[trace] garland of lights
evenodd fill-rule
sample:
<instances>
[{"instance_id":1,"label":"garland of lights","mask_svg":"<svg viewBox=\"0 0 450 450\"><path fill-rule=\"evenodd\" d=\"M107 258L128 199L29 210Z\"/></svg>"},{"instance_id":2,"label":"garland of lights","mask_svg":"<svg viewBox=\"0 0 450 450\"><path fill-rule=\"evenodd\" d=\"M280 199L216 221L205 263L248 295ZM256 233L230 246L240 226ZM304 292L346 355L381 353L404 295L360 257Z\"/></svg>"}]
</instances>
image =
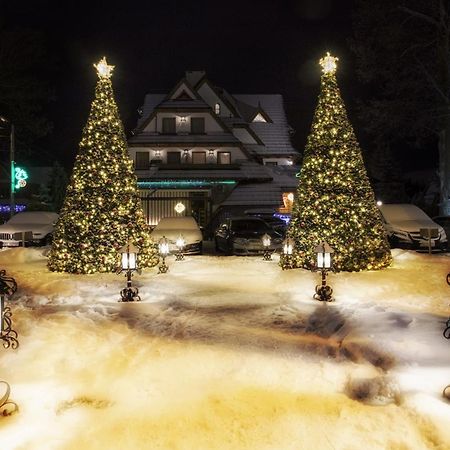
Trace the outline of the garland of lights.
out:
<instances>
[{"instance_id":1,"label":"garland of lights","mask_svg":"<svg viewBox=\"0 0 450 450\"><path fill-rule=\"evenodd\" d=\"M379 269L389 266L392 259L388 243L386 239L380 213L376 206L373 192L369 182L358 142L346 113L336 80L337 59L328 53L320 62L323 73L321 80L321 92L305 150L304 159L299 178L299 183L288 234L295 244L293 254L288 257L282 256L280 262L283 269L302 267L307 268L314 268L315 254L314 248L324 240L334 249L333 266L335 270L356 271L368 269Z\"/></svg>"},{"instance_id":2,"label":"garland of lights","mask_svg":"<svg viewBox=\"0 0 450 450\"><path fill-rule=\"evenodd\" d=\"M103 59L95 66L99 77L88 121L83 131L78 153L59 219L55 228L53 242L48 261L48 267L54 271L77 273L112 272L116 270L119 260L119 249L130 240L139 247L139 267L151 267L156 265L158 261L157 250L149 235L149 230L144 218L137 188L137 183L132 164L127 152L126 140L119 114L114 98L111 77L113 68Z\"/></svg>"}]
</instances>

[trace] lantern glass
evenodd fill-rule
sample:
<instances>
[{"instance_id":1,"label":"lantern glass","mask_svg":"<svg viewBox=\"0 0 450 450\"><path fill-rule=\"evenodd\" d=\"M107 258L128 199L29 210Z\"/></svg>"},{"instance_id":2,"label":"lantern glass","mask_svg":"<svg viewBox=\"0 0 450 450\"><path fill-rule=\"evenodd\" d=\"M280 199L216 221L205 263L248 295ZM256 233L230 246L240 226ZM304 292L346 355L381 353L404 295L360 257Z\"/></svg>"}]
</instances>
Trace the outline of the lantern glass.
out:
<instances>
[{"instance_id":1,"label":"lantern glass","mask_svg":"<svg viewBox=\"0 0 450 450\"><path fill-rule=\"evenodd\" d=\"M268 248L270 246L271 242L271 236L266 233L266 234L263 235L261 239L264 247Z\"/></svg>"},{"instance_id":2,"label":"lantern glass","mask_svg":"<svg viewBox=\"0 0 450 450\"><path fill-rule=\"evenodd\" d=\"M169 244L168 240L164 237L159 241L159 251L161 255L165 255L169 254L170 249L169 248Z\"/></svg>"},{"instance_id":3,"label":"lantern glass","mask_svg":"<svg viewBox=\"0 0 450 450\"><path fill-rule=\"evenodd\" d=\"M183 236L182 235L178 236L178 237L176 241L176 246L181 250L185 245L185 241Z\"/></svg>"},{"instance_id":4,"label":"lantern glass","mask_svg":"<svg viewBox=\"0 0 450 450\"><path fill-rule=\"evenodd\" d=\"M123 247L122 246L121 253L122 257L121 261L122 269L125 270L137 270L137 258L138 250L133 244L129 243L128 244Z\"/></svg>"},{"instance_id":5,"label":"lantern glass","mask_svg":"<svg viewBox=\"0 0 450 450\"><path fill-rule=\"evenodd\" d=\"M323 242L323 243L316 247L317 259L317 268L322 269L330 269L332 264L331 253L332 255L333 249L325 242Z\"/></svg>"},{"instance_id":6,"label":"lantern glass","mask_svg":"<svg viewBox=\"0 0 450 450\"><path fill-rule=\"evenodd\" d=\"M293 251L293 243L292 239L288 238L283 242L283 253L286 255L292 255Z\"/></svg>"}]
</instances>

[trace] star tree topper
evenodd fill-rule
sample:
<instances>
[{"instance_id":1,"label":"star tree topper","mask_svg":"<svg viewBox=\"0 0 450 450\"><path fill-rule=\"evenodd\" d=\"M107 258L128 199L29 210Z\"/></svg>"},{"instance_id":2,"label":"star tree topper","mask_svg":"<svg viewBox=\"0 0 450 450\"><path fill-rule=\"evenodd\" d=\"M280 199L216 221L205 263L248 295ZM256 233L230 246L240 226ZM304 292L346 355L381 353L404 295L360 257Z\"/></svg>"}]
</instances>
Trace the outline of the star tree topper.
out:
<instances>
[{"instance_id":1,"label":"star tree topper","mask_svg":"<svg viewBox=\"0 0 450 450\"><path fill-rule=\"evenodd\" d=\"M320 59L319 63L322 67L322 72L325 74L332 74L336 72L337 66L337 61L340 60L336 57L331 56L329 52L327 52L326 56Z\"/></svg>"},{"instance_id":2,"label":"star tree topper","mask_svg":"<svg viewBox=\"0 0 450 450\"><path fill-rule=\"evenodd\" d=\"M99 62L98 64L94 64L95 69L96 68L99 78L107 78L107 79L111 78L113 70L115 66L107 64L106 57L103 57Z\"/></svg>"}]
</instances>

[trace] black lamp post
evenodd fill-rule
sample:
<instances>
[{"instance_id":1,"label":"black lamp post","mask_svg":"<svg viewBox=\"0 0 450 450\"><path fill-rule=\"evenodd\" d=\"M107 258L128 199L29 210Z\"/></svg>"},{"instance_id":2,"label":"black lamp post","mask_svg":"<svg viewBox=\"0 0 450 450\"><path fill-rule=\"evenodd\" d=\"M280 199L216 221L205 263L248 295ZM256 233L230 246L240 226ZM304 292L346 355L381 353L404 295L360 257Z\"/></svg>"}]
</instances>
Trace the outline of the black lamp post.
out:
<instances>
[{"instance_id":1,"label":"black lamp post","mask_svg":"<svg viewBox=\"0 0 450 450\"><path fill-rule=\"evenodd\" d=\"M332 270L332 260L331 256L334 251L327 242L323 241L320 245L318 245L315 249L317 256L316 270L320 270L322 276L321 285L316 285L316 292L313 297L315 299L321 301L325 301L330 302L334 300L332 296L332 288L326 284L326 279L328 271Z\"/></svg>"},{"instance_id":2,"label":"black lamp post","mask_svg":"<svg viewBox=\"0 0 450 450\"><path fill-rule=\"evenodd\" d=\"M176 245L178 249L178 251L176 254L176 261L179 261L184 260L184 255L183 251L185 244L185 240L183 236L181 235L177 238L176 243Z\"/></svg>"},{"instance_id":3,"label":"black lamp post","mask_svg":"<svg viewBox=\"0 0 450 450\"><path fill-rule=\"evenodd\" d=\"M126 245L121 248L121 265L119 273L126 272L127 284L126 288L125 288L120 291L121 299L118 301L125 302L139 301L141 300L138 294L139 290L135 287L132 287L131 282L132 276L135 271L139 272L137 260L137 256L140 250L129 241Z\"/></svg>"},{"instance_id":4,"label":"black lamp post","mask_svg":"<svg viewBox=\"0 0 450 450\"><path fill-rule=\"evenodd\" d=\"M159 244L158 244L160 256L162 257L162 262L160 266L158 268L158 273L165 273L168 271L169 267L166 265L165 260L166 256L168 255L170 250L169 246L169 242L168 239L164 236L159 240Z\"/></svg>"},{"instance_id":5,"label":"black lamp post","mask_svg":"<svg viewBox=\"0 0 450 450\"><path fill-rule=\"evenodd\" d=\"M3 342L3 347L7 349L8 348L16 349L19 345L17 338L17 332L12 329L12 313L10 307L5 305L5 298L13 295L17 289L17 284L13 277L6 277L6 270L1 270L0 273L0 338Z\"/></svg>"},{"instance_id":6,"label":"black lamp post","mask_svg":"<svg viewBox=\"0 0 450 450\"><path fill-rule=\"evenodd\" d=\"M263 258L265 261L269 261L272 259L270 249L271 240L271 236L269 234L265 233L261 238L262 243L264 248Z\"/></svg>"}]
</instances>

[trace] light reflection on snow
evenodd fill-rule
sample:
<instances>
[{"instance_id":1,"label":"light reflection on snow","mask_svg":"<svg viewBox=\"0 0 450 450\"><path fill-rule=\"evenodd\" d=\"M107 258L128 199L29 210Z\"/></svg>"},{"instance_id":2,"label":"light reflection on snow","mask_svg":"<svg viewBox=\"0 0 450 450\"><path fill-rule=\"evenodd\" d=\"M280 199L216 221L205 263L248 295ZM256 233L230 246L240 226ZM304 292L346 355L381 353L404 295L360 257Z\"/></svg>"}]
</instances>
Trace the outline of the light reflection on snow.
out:
<instances>
[{"instance_id":1,"label":"light reflection on snow","mask_svg":"<svg viewBox=\"0 0 450 450\"><path fill-rule=\"evenodd\" d=\"M329 280L336 293L336 303L324 306L311 299L318 276L304 271L281 271L275 263L261 262L259 258L189 257L162 276L150 270L135 278L144 302L133 304L117 303L124 279L112 274L82 276L48 273L40 249L15 249L0 253L0 265L18 280L19 292L12 316L22 344L17 352L0 351L0 378L11 383L11 398L20 405L20 413L0 420L0 449L177 449L326 449L445 448L449 440L450 405L440 398L443 387L450 383L450 343L441 337L440 322L448 312L449 287L444 283L450 260L446 257L397 251L394 268L379 272L331 274ZM367 392L374 398L362 398Z\"/></svg>"}]
</instances>

